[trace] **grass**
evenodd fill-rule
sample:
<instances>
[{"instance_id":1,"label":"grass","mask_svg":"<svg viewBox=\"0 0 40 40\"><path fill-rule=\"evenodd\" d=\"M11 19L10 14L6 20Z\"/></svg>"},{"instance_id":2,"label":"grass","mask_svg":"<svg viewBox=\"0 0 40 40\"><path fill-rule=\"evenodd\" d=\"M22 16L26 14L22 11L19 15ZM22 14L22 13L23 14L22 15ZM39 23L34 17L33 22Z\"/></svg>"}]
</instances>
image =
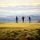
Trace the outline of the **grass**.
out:
<instances>
[{"instance_id":1,"label":"grass","mask_svg":"<svg viewBox=\"0 0 40 40\"><path fill-rule=\"evenodd\" d=\"M40 23L0 23L0 40L40 40Z\"/></svg>"},{"instance_id":2,"label":"grass","mask_svg":"<svg viewBox=\"0 0 40 40\"><path fill-rule=\"evenodd\" d=\"M0 23L0 27L3 28L18 28L21 29L19 28L23 29L21 28L26 29L33 29L40 28L40 23Z\"/></svg>"}]
</instances>

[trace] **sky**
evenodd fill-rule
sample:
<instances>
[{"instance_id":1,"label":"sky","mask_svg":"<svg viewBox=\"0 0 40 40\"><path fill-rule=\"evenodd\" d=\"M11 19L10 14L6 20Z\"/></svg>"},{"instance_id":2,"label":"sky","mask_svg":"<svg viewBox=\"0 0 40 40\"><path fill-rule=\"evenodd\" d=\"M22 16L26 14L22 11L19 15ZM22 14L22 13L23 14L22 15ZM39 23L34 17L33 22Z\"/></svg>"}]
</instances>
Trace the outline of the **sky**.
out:
<instances>
[{"instance_id":1,"label":"sky","mask_svg":"<svg viewBox=\"0 0 40 40\"><path fill-rule=\"evenodd\" d=\"M32 15L40 14L40 0L0 0L0 17L10 16L21 15L29 15L34 14Z\"/></svg>"}]
</instances>

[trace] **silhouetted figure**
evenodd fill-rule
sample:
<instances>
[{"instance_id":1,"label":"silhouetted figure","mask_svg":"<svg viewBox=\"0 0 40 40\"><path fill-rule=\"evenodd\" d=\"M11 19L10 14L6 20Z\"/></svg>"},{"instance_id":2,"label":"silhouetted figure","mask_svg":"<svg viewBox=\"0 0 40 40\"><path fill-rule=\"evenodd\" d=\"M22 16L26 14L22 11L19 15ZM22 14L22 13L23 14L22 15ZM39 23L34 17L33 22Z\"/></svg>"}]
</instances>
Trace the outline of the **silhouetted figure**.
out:
<instances>
[{"instance_id":1,"label":"silhouetted figure","mask_svg":"<svg viewBox=\"0 0 40 40\"><path fill-rule=\"evenodd\" d=\"M29 24L31 21L31 17L29 17Z\"/></svg>"},{"instance_id":2,"label":"silhouetted figure","mask_svg":"<svg viewBox=\"0 0 40 40\"><path fill-rule=\"evenodd\" d=\"M18 23L18 17L16 15L16 23Z\"/></svg>"},{"instance_id":3,"label":"silhouetted figure","mask_svg":"<svg viewBox=\"0 0 40 40\"><path fill-rule=\"evenodd\" d=\"M24 15L22 18L23 24L24 22Z\"/></svg>"}]
</instances>

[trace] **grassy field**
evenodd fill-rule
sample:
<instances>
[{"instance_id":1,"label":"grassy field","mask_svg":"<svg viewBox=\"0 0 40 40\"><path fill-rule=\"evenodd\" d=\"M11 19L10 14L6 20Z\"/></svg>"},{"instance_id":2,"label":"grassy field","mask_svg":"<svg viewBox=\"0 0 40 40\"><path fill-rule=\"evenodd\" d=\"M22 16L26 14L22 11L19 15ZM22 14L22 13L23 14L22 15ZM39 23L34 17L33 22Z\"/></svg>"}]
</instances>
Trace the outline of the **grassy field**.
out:
<instances>
[{"instance_id":1,"label":"grassy field","mask_svg":"<svg viewBox=\"0 0 40 40\"><path fill-rule=\"evenodd\" d=\"M3 27L8 28L6 27L11 28L20 28L23 29L21 28L28 29L33 29L40 28L40 23L0 23L0 27Z\"/></svg>"},{"instance_id":2,"label":"grassy field","mask_svg":"<svg viewBox=\"0 0 40 40\"><path fill-rule=\"evenodd\" d=\"M40 40L40 23L0 23L0 40Z\"/></svg>"}]
</instances>

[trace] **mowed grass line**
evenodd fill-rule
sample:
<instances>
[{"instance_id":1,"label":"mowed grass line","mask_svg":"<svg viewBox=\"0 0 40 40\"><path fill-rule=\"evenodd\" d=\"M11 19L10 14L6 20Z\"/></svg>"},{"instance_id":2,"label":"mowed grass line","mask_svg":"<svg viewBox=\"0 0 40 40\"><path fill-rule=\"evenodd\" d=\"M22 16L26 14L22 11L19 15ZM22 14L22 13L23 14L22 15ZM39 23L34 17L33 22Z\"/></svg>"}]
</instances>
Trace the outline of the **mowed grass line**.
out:
<instances>
[{"instance_id":1,"label":"mowed grass line","mask_svg":"<svg viewBox=\"0 0 40 40\"><path fill-rule=\"evenodd\" d=\"M18 28L29 29L33 29L40 28L40 23L0 23L0 27L4 27L13 28Z\"/></svg>"}]
</instances>

